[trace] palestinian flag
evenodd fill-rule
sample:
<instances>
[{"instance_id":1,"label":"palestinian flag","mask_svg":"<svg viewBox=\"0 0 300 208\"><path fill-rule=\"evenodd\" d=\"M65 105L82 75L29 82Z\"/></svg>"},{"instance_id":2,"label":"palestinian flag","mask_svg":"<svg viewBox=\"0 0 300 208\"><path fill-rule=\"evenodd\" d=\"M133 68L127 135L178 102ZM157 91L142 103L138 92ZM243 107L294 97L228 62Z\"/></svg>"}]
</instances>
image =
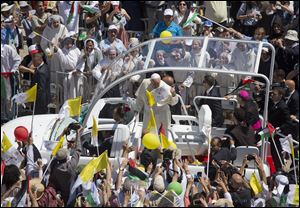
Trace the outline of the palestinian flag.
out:
<instances>
[{"instance_id":1,"label":"palestinian flag","mask_svg":"<svg viewBox=\"0 0 300 208\"><path fill-rule=\"evenodd\" d=\"M80 6L78 1L73 1L72 6L71 4L71 9L69 15L67 19L66 25L69 25L74 18L75 17L79 15L80 11Z\"/></svg>"},{"instance_id":2,"label":"palestinian flag","mask_svg":"<svg viewBox=\"0 0 300 208\"><path fill-rule=\"evenodd\" d=\"M100 11L99 8L89 5L80 5L81 9L87 12L92 14L96 13Z\"/></svg>"}]
</instances>

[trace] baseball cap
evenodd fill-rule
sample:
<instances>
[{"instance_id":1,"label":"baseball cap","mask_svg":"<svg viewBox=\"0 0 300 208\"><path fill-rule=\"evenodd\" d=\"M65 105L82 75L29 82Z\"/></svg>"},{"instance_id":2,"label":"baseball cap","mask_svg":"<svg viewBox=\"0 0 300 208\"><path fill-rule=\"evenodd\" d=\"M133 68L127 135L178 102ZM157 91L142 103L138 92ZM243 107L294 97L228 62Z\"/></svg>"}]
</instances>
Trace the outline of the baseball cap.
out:
<instances>
[{"instance_id":1,"label":"baseball cap","mask_svg":"<svg viewBox=\"0 0 300 208\"><path fill-rule=\"evenodd\" d=\"M289 184L289 181L287 176L281 175L277 175L275 178L276 183L278 184L277 189L279 194L281 195L283 193L285 186Z\"/></svg>"},{"instance_id":2,"label":"baseball cap","mask_svg":"<svg viewBox=\"0 0 300 208\"><path fill-rule=\"evenodd\" d=\"M108 27L108 31L111 30L117 30L118 32L118 29L116 25L111 25Z\"/></svg>"},{"instance_id":3,"label":"baseball cap","mask_svg":"<svg viewBox=\"0 0 300 208\"><path fill-rule=\"evenodd\" d=\"M164 12L164 16L173 16L173 10L171 9L165 9Z\"/></svg>"},{"instance_id":4,"label":"baseball cap","mask_svg":"<svg viewBox=\"0 0 300 208\"><path fill-rule=\"evenodd\" d=\"M211 27L213 26L212 22L208 20L207 20L205 21L204 22L204 26Z\"/></svg>"}]
</instances>

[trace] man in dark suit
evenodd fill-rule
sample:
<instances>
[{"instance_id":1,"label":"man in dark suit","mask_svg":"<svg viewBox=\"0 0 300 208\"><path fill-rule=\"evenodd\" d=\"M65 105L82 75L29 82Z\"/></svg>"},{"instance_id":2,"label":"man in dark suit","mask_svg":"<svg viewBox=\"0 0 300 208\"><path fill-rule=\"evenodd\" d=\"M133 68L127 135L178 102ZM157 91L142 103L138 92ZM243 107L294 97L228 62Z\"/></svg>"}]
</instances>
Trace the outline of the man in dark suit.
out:
<instances>
[{"instance_id":1,"label":"man in dark suit","mask_svg":"<svg viewBox=\"0 0 300 208\"><path fill-rule=\"evenodd\" d=\"M234 144L234 140L231 139L230 142L230 149L229 149L225 147L221 147L222 145L221 139L218 137L213 137L211 143L211 160L217 160L215 161L225 160L228 162L230 162L236 159L237 155L237 152Z\"/></svg>"},{"instance_id":2,"label":"man in dark suit","mask_svg":"<svg viewBox=\"0 0 300 208\"><path fill-rule=\"evenodd\" d=\"M223 125L224 119L223 114L222 105L220 100L202 99L196 104L200 107L205 104L209 106L212 112L212 126L215 127L220 127ZM215 78L210 75L206 75L204 78L203 83L205 91L203 95L206 96L217 97L221 97L219 88L218 88L214 85L216 85Z\"/></svg>"},{"instance_id":3,"label":"man in dark suit","mask_svg":"<svg viewBox=\"0 0 300 208\"><path fill-rule=\"evenodd\" d=\"M285 82L288 88L289 94L289 95L286 100L286 103L288 106L290 113L291 116L290 116L292 120L296 120L297 118L299 121L299 94L297 90L295 88L295 82L292 80L286 80Z\"/></svg>"},{"instance_id":4,"label":"man in dark suit","mask_svg":"<svg viewBox=\"0 0 300 208\"><path fill-rule=\"evenodd\" d=\"M43 60L43 52L39 52L37 53L32 54L32 58L33 66L35 67L34 74L32 78L32 85L36 84L37 82L37 96L36 101L35 114L46 114L48 111L48 105L50 102L50 71L48 66Z\"/></svg>"},{"instance_id":5,"label":"man in dark suit","mask_svg":"<svg viewBox=\"0 0 300 208\"><path fill-rule=\"evenodd\" d=\"M294 132L292 120L290 119L290 115L288 107L283 98L284 98L284 94L285 94L283 89L279 87L277 87L272 89L271 99L272 101L269 105L268 118L269 122L276 128L276 127L280 127L281 130L284 135L292 134L295 139L294 135L298 133ZM278 146L277 147L280 154L282 150L279 139L277 138L274 139L275 143L271 140L271 152L276 168L276 169L280 169L281 167L280 161L274 145ZM280 157L282 157L281 154Z\"/></svg>"}]
</instances>

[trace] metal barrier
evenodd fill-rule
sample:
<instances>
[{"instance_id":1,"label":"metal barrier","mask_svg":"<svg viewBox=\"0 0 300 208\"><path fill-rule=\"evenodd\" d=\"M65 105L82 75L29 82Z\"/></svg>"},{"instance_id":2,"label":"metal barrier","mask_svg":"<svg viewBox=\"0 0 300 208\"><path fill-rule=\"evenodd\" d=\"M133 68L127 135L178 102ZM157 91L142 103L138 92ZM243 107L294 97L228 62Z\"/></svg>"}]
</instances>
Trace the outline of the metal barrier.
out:
<instances>
[{"instance_id":1,"label":"metal barrier","mask_svg":"<svg viewBox=\"0 0 300 208\"><path fill-rule=\"evenodd\" d=\"M228 99L223 97L219 97L205 96L197 96L195 97L194 98L193 103L198 113L199 111L199 109L196 103L196 100L199 99L206 99L217 100L232 101L236 102L238 107L239 105L237 99L233 98Z\"/></svg>"}]
</instances>

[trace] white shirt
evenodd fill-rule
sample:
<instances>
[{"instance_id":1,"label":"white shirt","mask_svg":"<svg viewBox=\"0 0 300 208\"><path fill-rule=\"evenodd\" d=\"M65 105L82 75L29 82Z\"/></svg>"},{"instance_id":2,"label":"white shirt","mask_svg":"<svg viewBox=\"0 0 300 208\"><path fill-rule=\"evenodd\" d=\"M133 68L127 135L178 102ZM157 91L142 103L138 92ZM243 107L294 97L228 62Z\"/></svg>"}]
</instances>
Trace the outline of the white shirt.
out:
<instances>
[{"instance_id":1,"label":"white shirt","mask_svg":"<svg viewBox=\"0 0 300 208\"><path fill-rule=\"evenodd\" d=\"M21 62L21 58L17 52L12 46L5 44L1 44L1 72L13 72L13 73L18 70L18 68Z\"/></svg>"},{"instance_id":2,"label":"white shirt","mask_svg":"<svg viewBox=\"0 0 300 208\"><path fill-rule=\"evenodd\" d=\"M62 49L59 48L58 50L59 58L61 62L62 71L67 72L74 70L78 62L80 55L80 50L75 46L71 47L73 48L68 49L68 50L64 48Z\"/></svg>"},{"instance_id":3,"label":"white shirt","mask_svg":"<svg viewBox=\"0 0 300 208\"><path fill-rule=\"evenodd\" d=\"M209 95L209 92L213 89L214 85L210 87L206 92L207 95Z\"/></svg>"}]
</instances>

